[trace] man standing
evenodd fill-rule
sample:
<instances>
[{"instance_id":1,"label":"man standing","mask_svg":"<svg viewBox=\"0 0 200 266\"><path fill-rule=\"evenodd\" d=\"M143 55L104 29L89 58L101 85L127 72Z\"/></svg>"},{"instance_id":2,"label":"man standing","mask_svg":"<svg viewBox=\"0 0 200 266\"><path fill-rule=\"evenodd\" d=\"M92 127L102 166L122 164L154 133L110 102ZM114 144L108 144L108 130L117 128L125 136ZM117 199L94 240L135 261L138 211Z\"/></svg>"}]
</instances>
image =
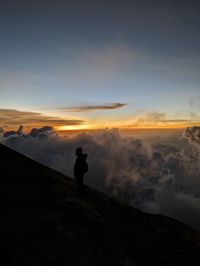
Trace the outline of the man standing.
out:
<instances>
[{"instance_id":1,"label":"man standing","mask_svg":"<svg viewBox=\"0 0 200 266\"><path fill-rule=\"evenodd\" d=\"M77 158L75 162L74 169L74 175L77 185L79 192L81 196L84 196L84 187L83 182L84 174L88 172L88 165L86 161L87 155L88 154L83 154L82 149L81 147L80 147L76 149L76 152Z\"/></svg>"}]
</instances>

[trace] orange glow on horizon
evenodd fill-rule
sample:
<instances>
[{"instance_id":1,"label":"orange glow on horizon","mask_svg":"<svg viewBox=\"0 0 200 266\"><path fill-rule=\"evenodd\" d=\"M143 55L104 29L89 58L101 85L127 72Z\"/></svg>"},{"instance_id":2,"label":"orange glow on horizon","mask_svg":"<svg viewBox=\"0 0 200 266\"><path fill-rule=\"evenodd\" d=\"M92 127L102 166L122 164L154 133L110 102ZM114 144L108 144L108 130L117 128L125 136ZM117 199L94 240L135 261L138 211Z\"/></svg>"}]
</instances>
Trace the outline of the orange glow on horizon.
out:
<instances>
[{"instance_id":1,"label":"orange glow on horizon","mask_svg":"<svg viewBox=\"0 0 200 266\"><path fill-rule=\"evenodd\" d=\"M54 128L58 131L71 131L94 130L109 129L113 128L117 128L123 131L142 130L171 130L184 129L188 127L199 125L200 125L200 123L188 123L186 124L167 125L143 126L137 126L129 127L117 125L113 125L107 126L109 125L90 126L80 125L82 126L62 126L56 127Z\"/></svg>"},{"instance_id":2,"label":"orange glow on horizon","mask_svg":"<svg viewBox=\"0 0 200 266\"><path fill-rule=\"evenodd\" d=\"M196 123L193 122L189 123L185 123L169 125L170 124L164 124L155 123L155 126L150 125L146 125L128 126L116 124L114 123L106 124L100 123L102 124L97 124L77 125L70 125L62 126L55 124L56 125L51 125L55 130L56 131L61 133L68 132L77 132L90 131L106 129L118 128L121 131L127 131L148 130L183 130L188 127L200 125L200 123ZM26 133L30 132L32 128L39 128L45 126L45 125L40 123L36 123L34 124L28 125L24 124L24 132ZM9 125L4 128L5 131L13 130L17 130L19 126L19 125ZM21 124L23 125L23 120Z\"/></svg>"}]
</instances>

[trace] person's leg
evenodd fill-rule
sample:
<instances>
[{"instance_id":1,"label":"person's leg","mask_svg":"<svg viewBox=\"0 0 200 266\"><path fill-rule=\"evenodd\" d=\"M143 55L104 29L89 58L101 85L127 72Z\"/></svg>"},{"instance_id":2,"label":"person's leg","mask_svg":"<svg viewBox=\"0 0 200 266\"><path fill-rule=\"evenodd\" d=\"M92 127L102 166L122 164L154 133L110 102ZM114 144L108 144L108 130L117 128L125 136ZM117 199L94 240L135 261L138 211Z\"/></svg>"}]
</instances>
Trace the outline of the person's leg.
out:
<instances>
[{"instance_id":1,"label":"person's leg","mask_svg":"<svg viewBox=\"0 0 200 266\"><path fill-rule=\"evenodd\" d=\"M80 191L82 196L84 196L84 191L85 193L84 189L84 186L83 181L84 175L81 175L80 182Z\"/></svg>"},{"instance_id":2,"label":"person's leg","mask_svg":"<svg viewBox=\"0 0 200 266\"><path fill-rule=\"evenodd\" d=\"M77 181L77 185L79 193L81 194L81 177L78 177Z\"/></svg>"},{"instance_id":3,"label":"person's leg","mask_svg":"<svg viewBox=\"0 0 200 266\"><path fill-rule=\"evenodd\" d=\"M78 191L81 196L83 195L83 180L82 175L80 175L76 177L76 182Z\"/></svg>"},{"instance_id":4,"label":"person's leg","mask_svg":"<svg viewBox=\"0 0 200 266\"><path fill-rule=\"evenodd\" d=\"M84 188L83 179L84 175L80 175L75 178L78 190L81 196L84 196Z\"/></svg>"}]
</instances>

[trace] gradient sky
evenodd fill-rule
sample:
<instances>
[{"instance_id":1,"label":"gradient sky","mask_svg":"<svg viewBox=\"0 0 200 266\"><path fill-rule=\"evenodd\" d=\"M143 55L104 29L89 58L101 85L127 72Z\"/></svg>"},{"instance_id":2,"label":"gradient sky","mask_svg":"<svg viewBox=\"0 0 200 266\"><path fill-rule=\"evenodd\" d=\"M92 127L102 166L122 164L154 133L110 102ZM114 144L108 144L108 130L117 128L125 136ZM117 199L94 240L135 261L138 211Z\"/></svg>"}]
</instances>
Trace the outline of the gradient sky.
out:
<instances>
[{"instance_id":1,"label":"gradient sky","mask_svg":"<svg viewBox=\"0 0 200 266\"><path fill-rule=\"evenodd\" d=\"M145 0L72 0L38 1L2 0L0 6L0 126L6 125L10 127L21 124L32 127L48 124L64 129L83 128L92 128L110 126L131 127L179 127L194 124L199 124L200 118L200 13L200 2L192 0L188 1L166 0L153 1Z\"/></svg>"}]
</instances>

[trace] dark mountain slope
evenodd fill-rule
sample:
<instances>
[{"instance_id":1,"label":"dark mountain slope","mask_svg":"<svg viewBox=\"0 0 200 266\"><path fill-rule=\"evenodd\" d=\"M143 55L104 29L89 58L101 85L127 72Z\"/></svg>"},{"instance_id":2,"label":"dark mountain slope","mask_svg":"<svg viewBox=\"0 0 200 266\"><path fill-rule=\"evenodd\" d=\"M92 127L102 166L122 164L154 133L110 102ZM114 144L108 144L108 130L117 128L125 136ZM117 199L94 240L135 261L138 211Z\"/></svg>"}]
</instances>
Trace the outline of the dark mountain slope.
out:
<instances>
[{"instance_id":1,"label":"dark mountain slope","mask_svg":"<svg viewBox=\"0 0 200 266\"><path fill-rule=\"evenodd\" d=\"M59 266L64 265L105 265L124 265L128 266L135 265L200 265L200 234L175 220L164 216L147 214L121 203L87 187L85 199L81 199L77 192L76 186L73 180L26 157L0 144L1 179L0 192L1 202L0 242L2 254L1 261L5 260L4 265L24 265L28 266L53 265Z\"/></svg>"}]
</instances>

